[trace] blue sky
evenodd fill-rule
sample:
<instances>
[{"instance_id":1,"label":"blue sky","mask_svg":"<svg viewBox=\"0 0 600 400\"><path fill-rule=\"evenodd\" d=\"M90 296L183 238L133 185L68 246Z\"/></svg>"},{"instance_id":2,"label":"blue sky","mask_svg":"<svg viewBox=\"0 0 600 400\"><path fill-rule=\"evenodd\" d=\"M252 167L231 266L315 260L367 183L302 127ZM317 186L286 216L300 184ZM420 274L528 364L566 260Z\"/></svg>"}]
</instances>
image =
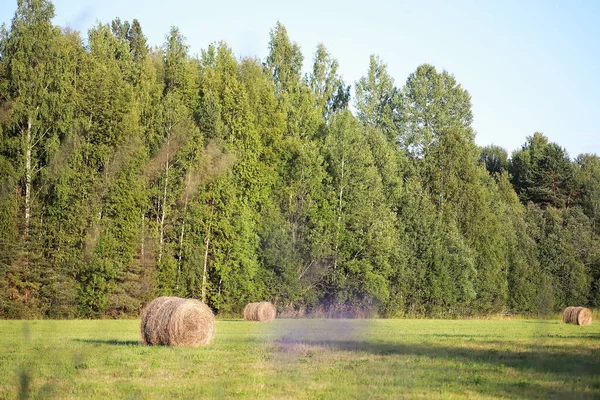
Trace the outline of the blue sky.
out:
<instances>
[{"instance_id":1,"label":"blue sky","mask_svg":"<svg viewBox=\"0 0 600 400\"><path fill-rule=\"evenodd\" d=\"M450 72L471 93L477 144L484 145L493 143L512 151L520 147L529 135L539 130L565 148L573 158L582 151L600 154L600 1L509 0L505 1L318 1L312 0L299 2L230 0L205 2L185 0L158 1L152 0L55 0L56 16L54 23L84 32L96 22L109 22L117 16L124 20L139 19L151 45L161 45L171 25L179 26L194 55L213 42L223 40L240 56L256 56L262 59L266 56L270 30L278 20L285 25L292 40L299 42L305 57L305 70L309 69L317 44L322 41L340 64L340 71L347 83L352 84L367 72L369 54L380 55L398 86L402 86L408 76L419 64L428 63ZM16 0L3 0L0 5L0 21L9 23L16 8Z\"/></svg>"}]
</instances>

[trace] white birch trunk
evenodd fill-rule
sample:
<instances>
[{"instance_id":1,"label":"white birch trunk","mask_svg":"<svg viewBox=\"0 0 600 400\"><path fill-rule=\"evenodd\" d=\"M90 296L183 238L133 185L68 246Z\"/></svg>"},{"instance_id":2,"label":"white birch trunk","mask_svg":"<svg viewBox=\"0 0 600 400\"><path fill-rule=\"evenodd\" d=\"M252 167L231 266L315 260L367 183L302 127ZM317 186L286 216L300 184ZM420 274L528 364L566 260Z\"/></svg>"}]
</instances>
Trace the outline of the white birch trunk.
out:
<instances>
[{"instance_id":1,"label":"white birch trunk","mask_svg":"<svg viewBox=\"0 0 600 400\"><path fill-rule=\"evenodd\" d=\"M202 290L201 289L202 302L205 303L206 301L206 296L207 276L208 254L209 251L210 239L211 226L209 222L209 224L205 240L204 264L203 267Z\"/></svg>"},{"instance_id":2,"label":"white birch trunk","mask_svg":"<svg viewBox=\"0 0 600 400\"><path fill-rule=\"evenodd\" d=\"M189 194L188 192L191 178L191 174L188 172L188 177L187 184L185 190L185 197L183 213L182 221L182 225L180 235L179 249L178 262L177 288L179 288L179 278L181 274L181 266L182 262L183 246L185 227L185 221L188 203L189 198Z\"/></svg>"},{"instance_id":3,"label":"white birch trunk","mask_svg":"<svg viewBox=\"0 0 600 400\"><path fill-rule=\"evenodd\" d=\"M32 170L31 162L33 141L32 140L32 131L31 133L32 126L31 117L28 120L26 135L25 152L26 161L25 159L25 169L26 167L25 176L25 235L26 239L29 235L30 220L31 212L31 192Z\"/></svg>"},{"instance_id":4,"label":"white birch trunk","mask_svg":"<svg viewBox=\"0 0 600 400\"><path fill-rule=\"evenodd\" d=\"M336 241L335 248L334 269L338 268L337 267L338 260L339 240L339 236L341 228L341 223L343 203L344 174L345 158L342 154L341 170L341 174L339 194L338 203L338 216L337 220Z\"/></svg>"},{"instance_id":5,"label":"white birch trunk","mask_svg":"<svg viewBox=\"0 0 600 400\"><path fill-rule=\"evenodd\" d=\"M164 243L164 225L166 214L166 206L167 194L169 178L169 139L167 139L167 150L165 168L165 180L163 194L161 215L160 222L159 252L158 263L160 263L162 259Z\"/></svg>"}]
</instances>

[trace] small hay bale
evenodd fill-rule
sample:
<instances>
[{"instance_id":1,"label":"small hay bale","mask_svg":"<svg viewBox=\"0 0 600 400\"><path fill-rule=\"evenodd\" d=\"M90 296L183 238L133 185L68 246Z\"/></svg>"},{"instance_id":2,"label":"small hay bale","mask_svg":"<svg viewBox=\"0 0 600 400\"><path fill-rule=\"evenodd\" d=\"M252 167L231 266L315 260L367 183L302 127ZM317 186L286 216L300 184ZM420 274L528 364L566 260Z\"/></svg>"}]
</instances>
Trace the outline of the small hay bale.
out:
<instances>
[{"instance_id":1,"label":"small hay bale","mask_svg":"<svg viewBox=\"0 0 600 400\"><path fill-rule=\"evenodd\" d=\"M592 312L590 309L582 307L578 314L577 319L577 324L580 325L590 325L592 322Z\"/></svg>"},{"instance_id":2,"label":"small hay bale","mask_svg":"<svg viewBox=\"0 0 600 400\"><path fill-rule=\"evenodd\" d=\"M570 319L570 313L573 308L576 308L572 306L568 306L563 312L563 321L564 323L568 323Z\"/></svg>"},{"instance_id":3,"label":"small hay bale","mask_svg":"<svg viewBox=\"0 0 600 400\"><path fill-rule=\"evenodd\" d=\"M583 307L567 307L563 313L563 322L568 323L579 325L590 325L592 322L592 312L590 309Z\"/></svg>"},{"instance_id":4,"label":"small hay bale","mask_svg":"<svg viewBox=\"0 0 600 400\"><path fill-rule=\"evenodd\" d=\"M197 300L163 296L152 301L143 311L140 327L143 345L192 346L208 345L212 342L215 331L215 317L210 308L205 304Z\"/></svg>"},{"instance_id":5,"label":"small hay bale","mask_svg":"<svg viewBox=\"0 0 600 400\"><path fill-rule=\"evenodd\" d=\"M248 303L244 308L243 313L245 321L246 320L254 320L255 311L258 304L259 303Z\"/></svg>"},{"instance_id":6,"label":"small hay bale","mask_svg":"<svg viewBox=\"0 0 600 400\"><path fill-rule=\"evenodd\" d=\"M569 319L570 323L572 323L577 324L578 316L579 312L581 311L582 307L575 307L571 310Z\"/></svg>"},{"instance_id":7,"label":"small hay bale","mask_svg":"<svg viewBox=\"0 0 600 400\"><path fill-rule=\"evenodd\" d=\"M276 316L276 308L272 303L268 302L255 302L253 303L248 303L245 307L243 312L245 320L252 321L272 321Z\"/></svg>"}]
</instances>

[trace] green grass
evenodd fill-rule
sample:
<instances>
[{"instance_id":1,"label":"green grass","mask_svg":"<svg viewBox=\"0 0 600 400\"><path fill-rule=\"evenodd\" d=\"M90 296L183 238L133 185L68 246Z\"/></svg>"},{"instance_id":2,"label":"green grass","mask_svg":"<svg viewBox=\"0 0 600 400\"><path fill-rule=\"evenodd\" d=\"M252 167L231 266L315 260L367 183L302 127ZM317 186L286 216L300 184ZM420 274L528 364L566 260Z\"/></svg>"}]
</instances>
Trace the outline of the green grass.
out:
<instances>
[{"instance_id":1,"label":"green grass","mask_svg":"<svg viewBox=\"0 0 600 400\"><path fill-rule=\"evenodd\" d=\"M375 399L420 398L600 398L600 323L582 327L551 321L518 319L490 320L279 320L269 323L255 323L233 320L218 320L214 344L204 348L143 347L139 343L139 322L134 320L62 321L0 321L0 398L55 398L59 399L120 398L169 398L324 399L347 398Z\"/></svg>"}]
</instances>

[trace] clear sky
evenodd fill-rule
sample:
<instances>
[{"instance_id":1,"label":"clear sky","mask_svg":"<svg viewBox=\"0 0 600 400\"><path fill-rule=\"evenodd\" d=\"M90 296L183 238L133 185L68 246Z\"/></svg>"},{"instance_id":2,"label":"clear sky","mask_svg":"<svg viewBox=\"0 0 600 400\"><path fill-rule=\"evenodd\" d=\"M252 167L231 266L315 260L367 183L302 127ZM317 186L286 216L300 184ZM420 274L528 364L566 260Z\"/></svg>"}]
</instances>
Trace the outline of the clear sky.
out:
<instances>
[{"instance_id":1,"label":"clear sky","mask_svg":"<svg viewBox=\"0 0 600 400\"><path fill-rule=\"evenodd\" d=\"M510 152L523 145L527 136L539 131L568 150L572 157L583 152L600 153L600 1L507 0L501 1L364 1L314 0L287 2L282 0L256 1L240 0L213 1L173 0L55 0L56 24L83 31L99 21L106 23L118 16L123 20L139 19L150 45L162 45L171 25L178 26L190 46L192 54L197 54L210 43L223 40L240 56L256 56L262 59L266 56L270 30L278 20L285 25L292 40L299 42L305 57L305 71L309 69L317 44L322 41L340 64L340 71L347 83L352 84L367 72L369 54L380 55L398 86L402 86L408 76L419 64L428 63L450 72L471 93L477 144L498 144ZM9 23L16 8L16 0L1 0L0 5L0 21Z\"/></svg>"}]
</instances>

